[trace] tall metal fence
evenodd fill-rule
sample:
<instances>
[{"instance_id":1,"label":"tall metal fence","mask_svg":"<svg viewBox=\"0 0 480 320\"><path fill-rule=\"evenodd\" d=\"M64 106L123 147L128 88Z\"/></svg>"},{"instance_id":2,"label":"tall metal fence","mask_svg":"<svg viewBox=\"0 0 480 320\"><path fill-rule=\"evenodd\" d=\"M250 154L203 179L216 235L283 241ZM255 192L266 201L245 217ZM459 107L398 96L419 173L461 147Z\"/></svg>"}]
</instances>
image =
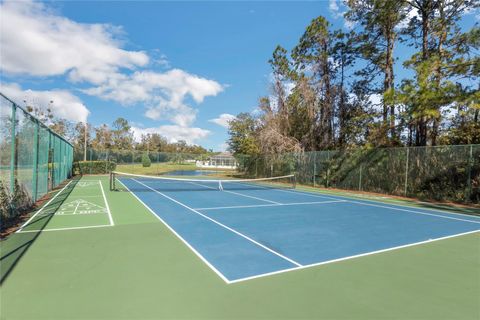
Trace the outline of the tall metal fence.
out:
<instances>
[{"instance_id":1,"label":"tall metal fence","mask_svg":"<svg viewBox=\"0 0 480 320\"><path fill-rule=\"evenodd\" d=\"M236 173L242 177L255 178L277 176L295 173L299 184L313 187L334 188L370 192L432 200L451 201L465 203L480 203L480 145L388 148L341 150L249 156L235 155L237 164ZM159 174L169 171L175 171L180 175L182 170L190 171L196 169L196 160L205 161L211 156L179 153L151 152L137 150L103 151L88 149L87 154L87 161L82 173L100 173L108 171L107 162L114 162L118 171L143 174ZM83 153L75 156L76 160L83 160ZM108 160L98 163L97 168L95 162L99 160ZM208 170L224 171L222 168ZM148 163L144 165L145 157Z\"/></svg>"},{"instance_id":2,"label":"tall metal fence","mask_svg":"<svg viewBox=\"0 0 480 320\"><path fill-rule=\"evenodd\" d=\"M239 170L247 176L257 177L281 175L296 172L297 183L314 187L335 188L379 193L425 199L480 203L480 145L457 145L454 146L414 147L323 151L276 155L244 156L238 156L240 165Z\"/></svg>"},{"instance_id":3,"label":"tall metal fence","mask_svg":"<svg viewBox=\"0 0 480 320\"><path fill-rule=\"evenodd\" d=\"M0 181L5 191L12 197L20 191L26 196L22 205L27 205L32 203L60 184L72 175L73 151L72 145L63 138L51 130L47 126L0 92Z\"/></svg>"}]
</instances>

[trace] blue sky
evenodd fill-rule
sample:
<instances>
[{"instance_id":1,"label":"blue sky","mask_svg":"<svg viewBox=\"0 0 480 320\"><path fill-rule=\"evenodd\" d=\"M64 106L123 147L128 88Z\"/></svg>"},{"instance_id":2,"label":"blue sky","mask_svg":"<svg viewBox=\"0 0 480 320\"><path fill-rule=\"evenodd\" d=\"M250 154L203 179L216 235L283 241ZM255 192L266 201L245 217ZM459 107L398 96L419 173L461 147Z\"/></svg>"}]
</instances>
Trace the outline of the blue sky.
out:
<instances>
[{"instance_id":1,"label":"blue sky","mask_svg":"<svg viewBox=\"0 0 480 320\"><path fill-rule=\"evenodd\" d=\"M53 99L52 109L56 115L74 121L87 121L95 125L105 123L110 124L118 117L123 117L130 121L137 135L148 132L158 132L173 141L183 139L216 150L224 149L227 137L226 120L239 113L253 111L260 96L269 94L270 69L267 62L278 43L290 50L295 45L311 20L320 15L326 16L336 29L344 26L340 3L333 0L302 2L112 2L71 1L42 3L2 1L1 44L2 91L20 103L26 102L44 107ZM471 15L468 19L473 23L476 19Z\"/></svg>"}]
</instances>

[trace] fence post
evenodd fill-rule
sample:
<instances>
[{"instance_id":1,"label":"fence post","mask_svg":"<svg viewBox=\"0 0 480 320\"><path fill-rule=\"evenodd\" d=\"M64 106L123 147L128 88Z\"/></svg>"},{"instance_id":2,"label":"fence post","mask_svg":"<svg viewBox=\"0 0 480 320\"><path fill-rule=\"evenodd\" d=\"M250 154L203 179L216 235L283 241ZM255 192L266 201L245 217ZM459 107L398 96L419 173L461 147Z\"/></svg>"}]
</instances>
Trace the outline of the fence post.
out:
<instances>
[{"instance_id":1,"label":"fence post","mask_svg":"<svg viewBox=\"0 0 480 320\"><path fill-rule=\"evenodd\" d=\"M255 160L255 178L258 178L258 157L256 157Z\"/></svg>"},{"instance_id":2,"label":"fence post","mask_svg":"<svg viewBox=\"0 0 480 320\"><path fill-rule=\"evenodd\" d=\"M39 140L38 142L39 136L38 132L39 130L39 124L37 119L34 119L35 125L34 137L33 148L33 165L32 186L32 190L33 202L36 202L37 198L37 181L38 161L38 146Z\"/></svg>"},{"instance_id":3,"label":"fence post","mask_svg":"<svg viewBox=\"0 0 480 320\"><path fill-rule=\"evenodd\" d=\"M472 189L471 182L471 176L473 165L473 147L474 146L470 145L469 152L469 157L467 165L467 191L465 199L467 203L468 201L469 203L471 196Z\"/></svg>"},{"instance_id":4,"label":"fence post","mask_svg":"<svg viewBox=\"0 0 480 320\"><path fill-rule=\"evenodd\" d=\"M359 173L359 185L358 190L361 191L362 189L362 164L360 164Z\"/></svg>"},{"instance_id":5,"label":"fence post","mask_svg":"<svg viewBox=\"0 0 480 320\"><path fill-rule=\"evenodd\" d=\"M408 178L409 160L409 147L407 147L406 160L405 177L404 194L406 197L407 195L408 182Z\"/></svg>"},{"instance_id":6,"label":"fence post","mask_svg":"<svg viewBox=\"0 0 480 320\"><path fill-rule=\"evenodd\" d=\"M327 150L327 157L326 174L326 188L330 187L329 186L329 178L330 162L330 151Z\"/></svg>"},{"instance_id":7,"label":"fence post","mask_svg":"<svg viewBox=\"0 0 480 320\"><path fill-rule=\"evenodd\" d=\"M92 165L93 167L92 158L92 150L93 149L89 148L90 154L89 159L90 163L89 168L90 168L90 172L88 173L92 174Z\"/></svg>"},{"instance_id":8,"label":"fence post","mask_svg":"<svg viewBox=\"0 0 480 320\"><path fill-rule=\"evenodd\" d=\"M10 174L10 191L12 195L14 194L15 182L15 162L16 156L15 158L16 144L15 146L16 138L15 134L16 132L16 105L12 103L11 116L12 121L11 134L11 153Z\"/></svg>"},{"instance_id":9,"label":"fence post","mask_svg":"<svg viewBox=\"0 0 480 320\"><path fill-rule=\"evenodd\" d=\"M314 151L313 150L314 158L313 173L313 187L317 186L316 185L316 153L318 152Z\"/></svg>"}]
</instances>

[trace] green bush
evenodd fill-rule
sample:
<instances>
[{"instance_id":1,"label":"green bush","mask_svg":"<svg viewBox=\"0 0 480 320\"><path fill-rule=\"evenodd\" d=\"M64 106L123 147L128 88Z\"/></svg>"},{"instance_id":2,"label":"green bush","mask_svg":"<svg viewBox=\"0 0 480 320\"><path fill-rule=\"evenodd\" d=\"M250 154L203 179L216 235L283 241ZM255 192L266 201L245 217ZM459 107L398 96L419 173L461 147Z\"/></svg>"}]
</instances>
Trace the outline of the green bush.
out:
<instances>
[{"instance_id":1,"label":"green bush","mask_svg":"<svg viewBox=\"0 0 480 320\"><path fill-rule=\"evenodd\" d=\"M0 231L2 232L12 225L18 222L18 217L24 212L30 209L33 205L33 201L23 185L22 186L16 178L14 184L14 190L13 194L10 193L9 188L4 181L0 181L0 218L2 222L0 225Z\"/></svg>"},{"instance_id":2,"label":"green bush","mask_svg":"<svg viewBox=\"0 0 480 320\"><path fill-rule=\"evenodd\" d=\"M10 217L11 205L11 198L9 194L8 189L4 182L0 180L0 218L3 222L7 221ZM3 223L2 226L3 228Z\"/></svg>"},{"instance_id":3,"label":"green bush","mask_svg":"<svg viewBox=\"0 0 480 320\"><path fill-rule=\"evenodd\" d=\"M146 153L142 155L142 166L145 167L150 167L151 165L151 161L148 155L148 153L147 155Z\"/></svg>"},{"instance_id":4,"label":"green bush","mask_svg":"<svg viewBox=\"0 0 480 320\"><path fill-rule=\"evenodd\" d=\"M74 175L83 174L106 174L116 169L116 163L111 161L100 160L98 161L80 161L75 163L73 167L74 169Z\"/></svg>"}]
</instances>

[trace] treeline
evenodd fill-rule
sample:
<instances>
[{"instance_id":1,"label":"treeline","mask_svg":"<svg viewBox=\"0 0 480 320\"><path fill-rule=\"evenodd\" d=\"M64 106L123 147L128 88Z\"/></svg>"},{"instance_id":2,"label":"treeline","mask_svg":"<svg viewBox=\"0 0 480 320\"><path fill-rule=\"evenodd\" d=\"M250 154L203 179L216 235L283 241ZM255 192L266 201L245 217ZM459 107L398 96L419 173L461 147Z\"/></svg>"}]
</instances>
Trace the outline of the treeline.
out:
<instances>
[{"instance_id":1,"label":"treeline","mask_svg":"<svg viewBox=\"0 0 480 320\"><path fill-rule=\"evenodd\" d=\"M480 144L480 52L480 29L478 23L469 30L461 30L460 21L465 14L479 7L479 1L461 0L440 1L430 0L388 1L368 0L347 0L345 18L356 26L352 31L332 30L331 25L324 17L318 17L310 23L294 48L289 51L280 45L276 47L269 62L272 70L273 80L270 95L260 98L256 113L240 113L229 125L229 148L236 154L267 154L287 152L350 148L356 146L420 146L446 144Z\"/></svg>"},{"instance_id":2,"label":"treeline","mask_svg":"<svg viewBox=\"0 0 480 320\"><path fill-rule=\"evenodd\" d=\"M71 142L74 147L75 154L80 155L84 155L85 139L87 144L87 148L91 148L104 151L109 150L130 150L175 153L182 153L205 154L212 151L197 145L189 145L185 141L181 140L177 142L170 142L164 137L158 133L146 134L141 135L140 141L135 141L133 130L127 119L121 118L116 119L111 126L104 124L95 127L90 124L86 124L82 122L74 123L68 121L64 119L56 118L52 113L50 109L44 109L39 107L27 106L27 111L35 115L41 122L49 124L49 128L61 135Z\"/></svg>"}]
</instances>

